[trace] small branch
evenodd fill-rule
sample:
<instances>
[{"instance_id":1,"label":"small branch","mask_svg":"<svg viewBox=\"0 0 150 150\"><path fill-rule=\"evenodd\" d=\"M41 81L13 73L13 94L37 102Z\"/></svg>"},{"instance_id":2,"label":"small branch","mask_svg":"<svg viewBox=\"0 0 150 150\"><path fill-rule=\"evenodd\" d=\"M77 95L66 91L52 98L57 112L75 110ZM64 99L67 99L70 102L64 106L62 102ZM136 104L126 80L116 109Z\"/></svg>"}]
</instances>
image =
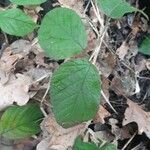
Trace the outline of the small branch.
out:
<instances>
[{"instance_id":1,"label":"small branch","mask_svg":"<svg viewBox=\"0 0 150 150\"><path fill-rule=\"evenodd\" d=\"M129 144L133 139L136 135L138 133L134 133L134 134L128 141L121 150L125 150Z\"/></svg>"},{"instance_id":2,"label":"small branch","mask_svg":"<svg viewBox=\"0 0 150 150\"><path fill-rule=\"evenodd\" d=\"M109 105L113 111L117 114L119 114L117 112L113 107L109 101L109 100L104 93L102 89L101 92L101 93L105 100Z\"/></svg>"}]
</instances>

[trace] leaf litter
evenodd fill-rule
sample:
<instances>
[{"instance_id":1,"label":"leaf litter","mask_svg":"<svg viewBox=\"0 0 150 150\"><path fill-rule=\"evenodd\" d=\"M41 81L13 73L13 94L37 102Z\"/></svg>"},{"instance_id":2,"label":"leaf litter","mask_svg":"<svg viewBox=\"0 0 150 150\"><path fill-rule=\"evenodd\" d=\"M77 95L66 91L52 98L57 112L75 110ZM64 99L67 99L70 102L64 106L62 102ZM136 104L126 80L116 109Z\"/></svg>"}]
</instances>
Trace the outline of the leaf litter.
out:
<instances>
[{"instance_id":1,"label":"leaf litter","mask_svg":"<svg viewBox=\"0 0 150 150\"><path fill-rule=\"evenodd\" d=\"M82 134L84 140L87 142L93 141L97 144L107 141L115 143L119 149L125 148L130 149L139 146L139 149L149 149L147 142L149 142L150 133L149 125L149 113L150 109L149 104L149 88L148 84L150 75L149 70L149 56L146 56L138 52L138 48L144 37L148 33L149 27L148 22L144 17L137 15L135 18L133 14L128 14L116 21L110 20L107 33L104 39L96 61L96 65L101 74L103 83L103 91L110 102L117 112L117 114L115 114L107 103L103 100L99 110L95 118L89 123L88 127L86 123L68 129L64 129L56 123L55 119L51 115L43 121L41 126L42 130L40 137L40 139L35 142L37 146L37 150L48 150L50 149L63 150L73 146L75 140L78 135ZM50 105L45 101L50 98L44 96L48 87L49 81L53 71L59 66L59 62L47 58L37 41L36 35L30 34L25 38L18 40L16 40L4 50L0 63L0 90L2 91L0 94L0 99L4 99L0 103L0 109L2 110L13 104L15 102L19 105L25 105L30 99L41 102L44 97L43 107L47 113L49 111ZM102 22L108 22L103 18L103 14L99 11L101 18L98 18L95 12L97 7L94 3L88 1L76 0L67 1L63 0L58 0L58 3L53 3L53 6L67 7L76 11L83 19L88 35L88 46L84 55L78 57L89 56L97 48L99 41L97 40L99 36L99 30L102 26ZM27 7L23 9L36 21L40 21L38 17L41 15L42 7L38 8L35 13L35 8L29 8ZM137 140L140 144L139 145L134 141L140 134L141 138ZM142 104L143 108L136 103ZM143 141L142 138L146 138L146 141ZM128 101L128 97L133 101ZM144 131L146 135L142 135ZM23 141L19 142L23 145ZM21 150L20 146L17 150Z\"/></svg>"},{"instance_id":2,"label":"leaf litter","mask_svg":"<svg viewBox=\"0 0 150 150\"><path fill-rule=\"evenodd\" d=\"M38 150L46 150L50 149L61 150L65 150L69 148L67 147L72 147L76 138L86 130L86 123L83 123L67 129L62 128L60 125L59 126L53 116L49 116L48 119L47 117L43 123L43 129L44 133L46 130L50 135L38 144L37 149ZM48 146L46 147L45 148L45 144L46 142Z\"/></svg>"},{"instance_id":3,"label":"leaf litter","mask_svg":"<svg viewBox=\"0 0 150 150\"><path fill-rule=\"evenodd\" d=\"M145 112L142 108L135 103L129 100L128 100L127 104L130 106L126 109L125 113L125 117L123 121L123 125L125 125L131 122L136 122L138 126L139 135L140 134L142 134L144 132L150 139L150 129L149 125L150 121L150 114L149 112Z\"/></svg>"}]
</instances>

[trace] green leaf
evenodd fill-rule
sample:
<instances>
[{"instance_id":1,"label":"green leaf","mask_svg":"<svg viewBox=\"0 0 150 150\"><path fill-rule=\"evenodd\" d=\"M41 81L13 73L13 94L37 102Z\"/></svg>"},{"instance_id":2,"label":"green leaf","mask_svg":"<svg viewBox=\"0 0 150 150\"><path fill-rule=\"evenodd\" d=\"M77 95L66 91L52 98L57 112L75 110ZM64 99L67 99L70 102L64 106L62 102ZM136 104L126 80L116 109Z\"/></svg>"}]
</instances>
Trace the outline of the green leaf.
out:
<instances>
[{"instance_id":1,"label":"green leaf","mask_svg":"<svg viewBox=\"0 0 150 150\"><path fill-rule=\"evenodd\" d=\"M68 62L67 62L60 66L60 68L56 71L54 73L52 77L51 84L50 93L53 110L56 119L58 123L64 127L69 127L82 122L92 119L95 115L98 109L100 101L100 92L101 88L100 81L100 77L98 72L94 65L93 65L87 60L82 60L78 59L80 60L75 60Z\"/></svg>"},{"instance_id":2,"label":"green leaf","mask_svg":"<svg viewBox=\"0 0 150 150\"><path fill-rule=\"evenodd\" d=\"M1 135L6 138L11 139L20 139L24 138L29 137L36 134L40 132L40 124L42 120L43 116L41 111L38 105L36 104L28 104L25 106L13 106L8 108L4 113L1 118L0 123L0 135Z\"/></svg>"},{"instance_id":3,"label":"green leaf","mask_svg":"<svg viewBox=\"0 0 150 150\"><path fill-rule=\"evenodd\" d=\"M48 0L10 0L11 2L16 4L19 5L34 5L43 3L47 1Z\"/></svg>"},{"instance_id":4,"label":"green leaf","mask_svg":"<svg viewBox=\"0 0 150 150\"><path fill-rule=\"evenodd\" d=\"M117 150L117 147L113 144L107 143L102 147L101 146L100 150Z\"/></svg>"},{"instance_id":5,"label":"green leaf","mask_svg":"<svg viewBox=\"0 0 150 150\"><path fill-rule=\"evenodd\" d=\"M146 55L150 55L150 38L146 37L142 43L139 48L139 52L140 52Z\"/></svg>"},{"instance_id":6,"label":"green leaf","mask_svg":"<svg viewBox=\"0 0 150 150\"><path fill-rule=\"evenodd\" d=\"M11 9L10 9L3 11L0 12L0 28L5 32L11 35L22 36L26 35L31 32L33 31L36 26L36 25L29 16L28 16L19 9L15 8Z\"/></svg>"},{"instance_id":7,"label":"green leaf","mask_svg":"<svg viewBox=\"0 0 150 150\"><path fill-rule=\"evenodd\" d=\"M56 59L62 59L71 57L78 54L84 50L86 48L87 44L87 37L84 26L79 16L72 10L65 8L57 8L47 13L42 22L41 26L39 30L39 42L41 46L46 52L49 57Z\"/></svg>"},{"instance_id":8,"label":"green leaf","mask_svg":"<svg viewBox=\"0 0 150 150\"><path fill-rule=\"evenodd\" d=\"M99 150L99 148L93 143L83 142L79 136L75 141L73 148L73 150Z\"/></svg>"},{"instance_id":9,"label":"green leaf","mask_svg":"<svg viewBox=\"0 0 150 150\"><path fill-rule=\"evenodd\" d=\"M136 8L131 6L130 4L123 0L97 0L97 2L99 6L101 11L103 11L103 13L112 18L116 19L121 18L124 14L129 13L133 13L131 12L137 11L141 12L147 19L148 17L145 13L140 10Z\"/></svg>"}]
</instances>

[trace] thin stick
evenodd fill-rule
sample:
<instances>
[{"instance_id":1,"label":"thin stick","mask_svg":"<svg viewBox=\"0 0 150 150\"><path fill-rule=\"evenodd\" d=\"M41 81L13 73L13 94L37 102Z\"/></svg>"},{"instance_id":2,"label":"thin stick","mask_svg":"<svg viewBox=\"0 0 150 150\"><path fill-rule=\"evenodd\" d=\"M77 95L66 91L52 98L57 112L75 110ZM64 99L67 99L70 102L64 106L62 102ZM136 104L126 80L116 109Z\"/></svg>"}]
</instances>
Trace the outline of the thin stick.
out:
<instances>
[{"instance_id":1,"label":"thin stick","mask_svg":"<svg viewBox=\"0 0 150 150\"><path fill-rule=\"evenodd\" d=\"M45 112L45 111L43 107L41 105L40 108L45 118L46 117L49 115Z\"/></svg>"},{"instance_id":2,"label":"thin stick","mask_svg":"<svg viewBox=\"0 0 150 150\"><path fill-rule=\"evenodd\" d=\"M128 141L121 150L125 150L126 148L133 139L137 133L134 133L134 134Z\"/></svg>"},{"instance_id":3,"label":"thin stick","mask_svg":"<svg viewBox=\"0 0 150 150\"><path fill-rule=\"evenodd\" d=\"M45 98L47 95L49 91L50 87L50 83L49 81L48 86L44 95L42 98L41 103L44 103L42 102L46 99Z\"/></svg>"},{"instance_id":4,"label":"thin stick","mask_svg":"<svg viewBox=\"0 0 150 150\"><path fill-rule=\"evenodd\" d=\"M90 2L89 0L85 8L83 13L85 14L89 6Z\"/></svg>"},{"instance_id":5,"label":"thin stick","mask_svg":"<svg viewBox=\"0 0 150 150\"><path fill-rule=\"evenodd\" d=\"M109 101L109 100L104 93L102 89L101 92L101 93L105 100L109 105L113 111L117 114L119 114L117 112L113 107Z\"/></svg>"},{"instance_id":6,"label":"thin stick","mask_svg":"<svg viewBox=\"0 0 150 150\"><path fill-rule=\"evenodd\" d=\"M90 0L91 3L95 14L98 20L102 27L104 27L103 21L104 23L103 18L102 20L99 12L99 8L98 10L97 7L94 5L93 0Z\"/></svg>"},{"instance_id":7,"label":"thin stick","mask_svg":"<svg viewBox=\"0 0 150 150\"><path fill-rule=\"evenodd\" d=\"M89 21L89 24L93 30L94 30L98 37L99 39L100 35L98 31L94 25Z\"/></svg>"},{"instance_id":8,"label":"thin stick","mask_svg":"<svg viewBox=\"0 0 150 150\"><path fill-rule=\"evenodd\" d=\"M34 84L41 81L46 78L50 76L50 73L49 73L45 75L44 75L40 78L33 82L32 84Z\"/></svg>"},{"instance_id":9,"label":"thin stick","mask_svg":"<svg viewBox=\"0 0 150 150\"><path fill-rule=\"evenodd\" d=\"M106 27L104 32L100 40L100 42L99 46L94 53L95 53L93 59L93 64L97 64L96 63L98 56L99 53L104 39L105 35L107 31L107 27Z\"/></svg>"}]
</instances>

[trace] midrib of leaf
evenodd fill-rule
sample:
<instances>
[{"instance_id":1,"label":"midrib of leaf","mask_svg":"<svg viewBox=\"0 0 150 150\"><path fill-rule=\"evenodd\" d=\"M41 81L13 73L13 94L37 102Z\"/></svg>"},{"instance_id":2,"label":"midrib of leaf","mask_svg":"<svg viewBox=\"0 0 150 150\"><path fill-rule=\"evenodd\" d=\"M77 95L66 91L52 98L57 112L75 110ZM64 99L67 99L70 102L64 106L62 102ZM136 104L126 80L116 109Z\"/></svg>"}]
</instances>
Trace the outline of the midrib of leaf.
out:
<instances>
[{"instance_id":1,"label":"midrib of leaf","mask_svg":"<svg viewBox=\"0 0 150 150\"><path fill-rule=\"evenodd\" d=\"M44 2L47 0L43 1L42 2L42 3L41 2L39 3L38 4L36 0L36 3L34 2L30 3L30 4L27 2L26 2L23 4L21 3L17 5L34 5L35 4L35 5L40 4L42 4ZM22 0L22 1L23 1L24 0ZM33 0L31 0L31 1L32 1ZM17 1L17 3L18 3L18 2Z\"/></svg>"},{"instance_id":2,"label":"midrib of leaf","mask_svg":"<svg viewBox=\"0 0 150 150\"><path fill-rule=\"evenodd\" d=\"M11 128L7 130L8 129L3 129L8 131L4 131L0 133L0 135L2 135L17 129L22 126L25 126L29 124L30 123L23 123L21 124L20 124L17 126ZM41 119L39 119L31 122L29 122L33 124L43 119L42 117ZM13 122L12 121L12 123L13 123ZM19 128L19 130L20 130L20 129Z\"/></svg>"},{"instance_id":3,"label":"midrib of leaf","mask_svg":"<svg viewBox=\"0 0 150 150\"><path fill-rule=\"evenodd\" d=\"M85 77L82 83L83 86L81 86L81 90L80 91L82 90L83 92L83 87L87 77L88 73L90 69L91 66L91 64L86 72ZM86 106L86 100L83 100L84 106ZM83 93L82 96L84 95ZM78 96L79 96L79 95L78 94ZM77 98L78 100L78 97ZM77 103L77 102L76 101L76 103ZM85 114L85 113L84 112L84 114Z\"/></svg>"},{"instance_id":4,"label":"midrib of leaf","mask_svg":"<svg viewBox=\"0 0 150 150\"><path fill-rule=\"evenodd\" d=\"M61 94L59 93L71 87L72 85L72 83L68 85L64 88L58 91L58 93L54 95L54 97L58 95L59 94ZM77 81L76 84L81 82L79 81ZM55 86L54 84L53 86Z\"/></svg>"},{"instance_id":5,"label":"midrib of leaf","mask_svg":"<svg viewBox=\"0 0 150 150\"><path fill-rule=\"evenodd\" d=\"M82 83L81 81L81 86L80 86L78 94L76 96L74 103L72 103L72 105L70 107L73 105L74 106L76 107L73 107L72 113L73 111L73 114L78 105L78 101L77 100L80 95L80 94L83 89L82 89L84 85L84 83L87 77L87 75L89 71L91 66L90 65L85 74L85 78L84 76ZM66 114L64 118L65 118L71 114L69 113L67 114ZM85 104L85 100L83 100L85 107L86 105ZM82 85L83 85L83 86L82 87Z\"/></svg>"},{"instance_id":6,"label":"midrib of leaf","mask_svg":"<svg viewBox=\"0 0 150 150\"><path fill-rule=\"evenodd\" d=\"M70 77L76 73L80 72L81 70L85 69L86 67L84 67L72 73L72 74L69 74L68 76L66 76L63 78L60 79L63 80L69 77ZM67 74L68 74L68 73ZM62 75L61 76L62 76Z\"/></svg>"},{"instance_id":7,"label":"midrib of leaf","mask_svg":"<svg viewBox=\"0 0 150 150\"><path fill-rule=\"evenodd\" d=\"M130 7L135 10L132 11L137 11L144 15L147 19L148 21L149 19L150 18L146 15L148 14L146 14L142 11L134 7L129 5L129 7ZM129 4L125 1L121 0L121 2L116 5L111 11L109 14L111 17L111 15L116 8L117 8L120 4L125 3Z\"/></svg>"},{"instance_id":8,"label":"midrib of leaf","mask_svg":"<svg viewBox=\"0 0 150 150\"><path fill-rule=\"evenodd\" d=\"M111 16L111 15L116 8L120 5L124 3L124 2L125 1L121 0L120 3L119 3L111 10L109 15ZM135 7L129 6L133 8Z\"/></svg>"},{"instance_id":9,"label":"midrib of leaf","mask_svg":"<svg viewBox=\"0 0 150 150\"><path fill-rule=\"evenodd\" d=\"M73 42L76 44L78 44L81 49L84 49L80 44L78 41L76 41L72 35L72 33L70 34L71 33L67 33L69 32L65 30L67 29L63 28L65 27L63 26L62 25L55 22L55 25L59 25L60 27L61 29L62 27L62 31L64 31L67 35L71 37ZM48 14L48 17L51 21L51 19ZM68 39L63 39L66 40ZM57 39L56 37L55 39ZM69 38L68 40L70 40ZM72 28L71 27L71 29L72 29ZM58 39L59 39L59 38L58 37Z\"/></svg>"},{"instance_id":10,"label":"midrib of leaf","mask_svg":"<svg viewBox=\"0 0 150 150\"><path fill-rule=\"evenodd\" d=\"M77 42L75 38L74 40L74 35L73 37L72 32L71 23L68 25L70 25L71 33L70 34L72 35L70 35L75 42L76 43L77 43L82 50L84 49L80 44L78 41Z\"/></svg>"},{"instance_id":11,"label":"midrib of leaf","mask_svg":"<svg viewBox=\"0 0 150 150\"><path fill-rule=\"evenodd\" d=\"M1 16L0 17L0 18L5 19L6 18L14 20L25 23L30 25L34 25L34 21L33 23L31 23L24 21L14 18L8 17L4 17L3 15Z\"/></svg>"},{"instance_id":12,"label":"midrib of leaf","mask_svg":"<svg viewBox=\"0 0 150 150\"><path fill-rule=\"evenodd\" d=\"M77 41L76 40L75 38L74 40L74 35L73 37L72 32L70 33L67 32L63 26L64 31L71 37L73 42L77 44L82 50L84 49L81 44ZM72 28L71 29L72 31Z\"/></svg>"},{"instance_id":13,"label":"midrib of leaf","mask_svg":"<svg viewBox=\"0 0 150 150\"><path fill-rule=\"evenodd\" d=\"M79 72L87 67L83 67L85 68L82 68L78 70L75 72L74 72L71 74L67 76L66 76L60 80L63 80L74 75L75 73ZM58 94L69 87L73 84L71 84L67 86L59 91ZM56 97L57 95L57 94L55 95ZM80 82L79 80L78 82ZM53 86L55 86L54 84ZM76 81L76 83L77 83L77 82Z\"/></svg>"}]
</instances>

